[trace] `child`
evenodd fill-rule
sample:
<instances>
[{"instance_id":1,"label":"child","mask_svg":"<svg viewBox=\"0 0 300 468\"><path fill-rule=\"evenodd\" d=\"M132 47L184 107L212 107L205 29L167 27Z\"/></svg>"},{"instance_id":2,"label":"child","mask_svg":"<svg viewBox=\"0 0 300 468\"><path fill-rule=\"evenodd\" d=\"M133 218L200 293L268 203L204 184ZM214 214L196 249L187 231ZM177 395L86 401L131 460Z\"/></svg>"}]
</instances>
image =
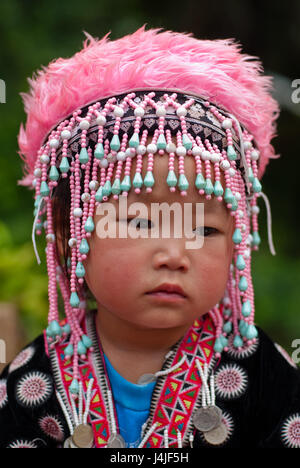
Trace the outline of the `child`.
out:
<instances>
[{"instance_id":1,"label":"child","mask_svg":"<svg viewBox=\"0 0 300 468\"><path fill-rule=\"evenodd\" d=\"M270 78L262 75L261 62L242 54L234 40L196 40L192 35L142 28L132 34L115 41L89 39L82 50L69 59L59 59L41 71L30 81L31 91L23 96L28 117L26 128L21 127L19 137L20 154L25 160L27 173L22 183L35 189L33 238L45 230L47 264L49 279L49 325L43 334L25 348L3 372L0 382L0 446L6 448L105 448L300 447L300 371L278 345L273 343L254 321L254 294L251 276L251 255L259 246L257 198L264 195L260 181L270 158L276 158L271 142L279 109L270 94ZM161 227L182 228L182 218L173 223L165 222L166 208L174 203L174 212L186 215L193 235L163 236L154 232L161 220L154 208L161 203L163 221ZM89 296L95 299L98 307L89 310ZM197 217L204 205L204 227ZM66 316L61 319L58 309L60 300Z\"/></svg>"}]
</instances>

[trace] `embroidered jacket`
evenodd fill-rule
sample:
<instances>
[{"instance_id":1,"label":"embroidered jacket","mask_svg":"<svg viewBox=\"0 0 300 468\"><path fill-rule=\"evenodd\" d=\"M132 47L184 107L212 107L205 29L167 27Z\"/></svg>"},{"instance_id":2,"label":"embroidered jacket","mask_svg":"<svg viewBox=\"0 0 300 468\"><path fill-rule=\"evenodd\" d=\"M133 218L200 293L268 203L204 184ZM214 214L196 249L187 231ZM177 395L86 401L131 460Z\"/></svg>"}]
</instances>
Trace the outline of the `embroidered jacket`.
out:
<instances>
[{"instance_id":1,"label":"embroidered jacket","mask_svg":"<svg viewBox=\"0 0 300 468\"><path fill-rule=\"evenodd\" d=\"M184 338L177 343L167 355L162 370L158 375L152 397L149 417L141 433L142 448L186 447L201 448L227 447L276 448L300 448L300 371L281 347L275 343L258 327L259 335L256 343L246 349L236 350L229 339L229 348L218 361L213 353L214 335L213 324L208 314L195 322ZM49 348L45 333L34 340L4 370L0 378L0 448L61 448L69 437L84 412L93 430L95 448L105 448L114 431L108 396L110 386L105 367L102 349L97 336L93 312L89 312L84 319L84 331L92 339L94 351L87 354L87 358L79 361L79 369L83 386L82 412L72 404L68 389L72 379L72 361L65 359L64 350L68 344L68 337L63 338L53 349ZM199 364L208 364L208 379L214 373L214 385L213 392L216 406L221 409L222 435L202 432L195 427L195 415L205 404L205 390L199 371ZM89 402L86 395L91 378ZM116 414L114 410L115 423L118 428Z\"/></svg>"}]
</instances>

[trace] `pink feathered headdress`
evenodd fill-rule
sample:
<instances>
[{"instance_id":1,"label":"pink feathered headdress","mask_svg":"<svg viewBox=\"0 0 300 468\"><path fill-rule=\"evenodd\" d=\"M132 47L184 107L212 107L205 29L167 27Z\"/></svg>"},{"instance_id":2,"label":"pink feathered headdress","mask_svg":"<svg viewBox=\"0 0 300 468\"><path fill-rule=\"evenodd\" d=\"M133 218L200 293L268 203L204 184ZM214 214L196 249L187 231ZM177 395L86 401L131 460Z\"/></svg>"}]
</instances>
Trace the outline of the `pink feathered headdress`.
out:
<instances>
[{"instance_id":1,"label":"pink feathered headdress","mask_svg":"<svg viewBox=\"0 0 300 468\"><path fill-rule=\"evenodd\" d=\"M279 157L270 142L276 134L276 120L279 114L278 103L271 97L272 77L262 75L263 69L261 62L257 58L240 52L240 47L233 39L199 40L186 33L178 33L156 29L145 30L145 24L134 33L113 41L108 40L109 32L100 41L86 33L83 49L72 57L67 59L59 58L40 70L32 79L28 79L31 88L29 93L21 93L27 115L26 128L21 125L18 137L19 153L25 164L25 173L21 185L31 185L37 153L45 137L52 127L75 110L94 100L139 88L174 88L204 96L216 105L224 108L234 115L254 137L261 156L258 176L261 178L270 159Z\"/></svg>"}]
</instances>

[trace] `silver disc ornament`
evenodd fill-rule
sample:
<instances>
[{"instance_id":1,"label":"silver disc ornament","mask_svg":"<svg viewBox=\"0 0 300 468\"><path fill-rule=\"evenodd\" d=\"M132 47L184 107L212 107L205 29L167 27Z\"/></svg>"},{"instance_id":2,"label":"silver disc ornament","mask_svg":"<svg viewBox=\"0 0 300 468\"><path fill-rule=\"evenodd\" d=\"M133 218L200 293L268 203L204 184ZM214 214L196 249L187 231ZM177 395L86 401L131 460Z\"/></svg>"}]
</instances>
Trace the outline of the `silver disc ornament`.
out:
<instances>
[{"instance_id":1,"label":"silver disc ornament","mask_svg":"<svg viewBox=\"0 0 300 468\"><path fill-rule=\"evenodd\" d=\"M222 411L216 406L206 406L196 410L193 416L193 424L199 431L204 432L210 431L214 429L220 425L222 420Z\"/></svg>"}]
</instances>

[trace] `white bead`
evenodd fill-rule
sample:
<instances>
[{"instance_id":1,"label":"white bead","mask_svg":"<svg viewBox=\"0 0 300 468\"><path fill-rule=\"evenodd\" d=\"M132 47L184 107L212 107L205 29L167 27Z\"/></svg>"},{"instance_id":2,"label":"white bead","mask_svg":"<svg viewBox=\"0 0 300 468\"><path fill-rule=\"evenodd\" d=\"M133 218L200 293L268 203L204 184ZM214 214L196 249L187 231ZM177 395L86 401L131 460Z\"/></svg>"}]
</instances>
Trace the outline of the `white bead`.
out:
<instances>
[{"instance_id":1,"label":"white bead","mask_svg":"<svg viewBox=\"0 0 300 468\"><path fill-rule=\"evenodd\" d=\"M251 234L249 234L246 241L246 244L250 245L252 243L253 237Z\"/></svg>"},{"instance_id":2,"label":"white bead","mask_svg":"<svg viewBox=\"0 0 300 468\"><path fill-rule=\"evenodd\" d=\"M244 216L244 212L242 210L238 210L238 214L240 218L243 218Z\"/></svg>"},{"instance_id":3,"label":"white bead","mask_svg":"<svg viewBox=\"0 0 300 468\"><path fill-rule=\"evenodd\" d=\"M120 150L117 154L117 160L120 161L124 161L126 159L126 155L125 152L121 151Z\"/></svg>"},{"instance_id":4,"label":"white bead","mask_svg":"<svg viewBox=\"0 0 300 468\"><path fill-rule=\"evenodd\" d=\"M201 146L196 145L192 148L192 152L193 156L200 156L202 151L200 147Z\"/></svg>"},{"instance_id":5,"label":"white bead","mask_svg":"<svg viewBox=\"0 0 300 468\"><path fill-rule=\"evenodd\" d=\"M63 130L61 133L61 137L63 140L66 139L70 139L71 135L71 132L68 130Z\"/></svg>"},{"instance_id":6,"label":"white bead","mask_svg":"<svg viewBox=\"0 0 300 468\"><path fill-rule=\"evenodd\" d=\"M123 117L124 115L124 111L121 107L117 106L115 107L113 112L116 117Z\"/></svg>"},{"instance_id":7,"label":"white bead","mask_svg":"<svg viewBox=\"0 0 300 468\"><path fill-rule=\"evenodd\" d=\"M34 176L37 177L41 177L42 173L42 172L40 168L38 168L34 170Z\"/></svg>"},{"instance_id":8,"label":"white bead","mask_svg":"<svg viewBox=\"0 0 300 468\"><path fill-rule=\"evenodd\" d=\"M77 242L76 238L70 238L68 242L69 247L72 248L76 246Z\"/></svg>"},{"instance_id":9,"label":"white bead","mask_svg":"<svg viewBox=\"0 0 300 468\"><path fill-rule=\"evenodd\" d=\"M165 108L163 107L165 106L159 105L157 109L156 110L156 115L159 117L167 115L165 114L167 113Z\"/></svg>"},{"instance_id":10,"label":"white bead","mask_svg":"<svg viewBox=\"0 0 300 468\"><path fill-rule=\"evenodd\" d=\"M73 214L74 216L79 218L83 216L82 215L83 213L81 208L76 208L73 210Z\"/></svg>"},{"instance_id":11,"label":"white bead","mask_svg":"<svg viewBox=\"0 0 300 468\"><path fill-rule=\"evenodd\" d=\"M46 237L46 241L49 242L54 242L55 240L55 235L53 234L47 234Z\"/></svg>"},{"instance_id":12,"label":"white bead","mask_svg":"<svg viewBox=\"0 0 300 468\"><path fill-rule=\"evenodd\" d=\"M241 226L241 231L244 232L245 232L246 228L246 224L242 223Z\"/></svg>"},{"instance_id":13,"label":"white bead","mask_svg":"<svg viewBox=\"0 0 300 468\"><path fill-rule=\"evenodd\" d=\"M94 180L90 182L89 185L90 190L97 190L99 186L99 182Z\"/></svg>"},{"instance_id":14,"label":"white bead","mask_svg":"<svg viewBox=\"0 0 300 468\"><path fill-rule=\"evenodd\" d=\"M235 194L234 194L236 199L238 200L236 201L240 201L241 199L241 194L239 192L235 192Z\"/></svg>"},{"instance_id":15,"label":"white bead","mask_svg":"<svg viewBox=\"0 0 300 468\"><path fill-rule=\"evenodd\" d=\"M229 175L232 177L234 177L236 172L232 167L228 170Z\"/></svg>"},{"instance_id":16,"label":"white bead","mask_svg":"<svg viewBox=\"0 0 300 468\"><path fill-rule=\"evenodd\" d=\"M211 155L209 151L205 150L203 152L202 150L201 157L203 161L208 160L212 159L211 158Z\"/></svg>"},{"instance_id":17,"label":"white bead","mask_svg":"<svg viewBox=\"0 0 300 468\"><path fill-rule=\"evenodd\" d=\"M184 146L180 146L176 148L176 154L179 156L185 156L187 151L185 147Z\"/></svg>"},{"instance_id":18,"label":"white bead","mask_svg":"<svg viewBox=\"0 0 300 468\"><path fill-rule=\"evenodd\" d=\"M230 264L230 271L233 272L234 270L234 265L232 264Z\"/></svg>"},{"instance_id":19,"label":"white bead","mask_svg":"<svg viewBox=\"0 0 300 468\"><path fill-rule=\"evenodd\" d=\"M88 130L90 126L90 123L86 120L82 120L79 125L80 129L84 130Z\"/></svg>"},{"instance_id":20,"label":"white bead","mask_svg":"<svg viewBox=\"0 0 300 468\"><path fill-rule=\"evenodd\" d=\"M143 117L145 113L145 110L141 107L140 106L138 107L134 110L134 115L137 117Z\"/></svg>"},{"instance_id":21,"label":"white bead","mask_svg":"<svg viewBox=\"0 0 300 468\"><path fill-rule=\"evenodd\" d=\"M106 158L102 159L100 161L100 166L103 168L107 168L109 164Z\"/></svg>"},{"instance_id":22,"label":"white bead","mask_svg":"<svg viewBox=\"0 0 300 468\"><path fill-rule=\"evenodd\" d=\"M232 285L234 288L236 284L236 280L234 279L232 279Z\"/></svg>"},{"instance_id":23,"label":"white bead","mask_svg":"<svg viewBox=\"0 0 300 468\"><path fill-rule=\"evenodd\" d=\"M37 179L33 179L32 183L32 187L36 187L37 183Z\"/></svg>"},{"instance_id":24,"label":"white bead","mask_svg":"<svg viewBox=\"0 0 300 468\"><path fill-rule=\"evenodd\" d=\"M40 157L40 161L45 164L49 163L50 159L48 155L44 154Z\"/></svg>"},{"instance_id":25,"label":"white bead","mask_svg":"<svg viewBox=\"0 0 300 468\"><path fill-rule=\"evenodd\" d=\"M217 163L218 162L221 160L221 156L217 153L213 153L211 156L211 160L213 163Z\"/></svg>"},{"instance_id":26,"label":"white bead","mask_svg":"<svg viewBox=\"0 0 300 468\"><path fill-rule=\"evenodd\" d=\"M255 205L251 207L251 210L252 214L259 214L260 210L260 208L256 205Z\"/></svg>"},{"instance_id":27,"label":"white bead","mask_svg":"<svg viewBox=\"0 0 300 468\"><path fill-rule=\"evenodd\" d=\"M250 249L246 249L243 253L244 258L249 258L251 253Z\"/></svg>"},{"instance_id":28,"label":"white bead","mask_svg":"<svg viewBox=\"0 0 300 468\"><path fill-rule=\"evenodd\" d=\"M104 126L106 124L106 120L105 116L104 116L100 114L97 118L96 121L97 125L102 126Z\"/></svg>"},{"instance_id":29,"label":"white bead","mask_svg":"<svg viewBox=\"0 0 300 468\"><path fill-rule=\"evenodd\" d=\"M53 148L58 148L59 144L59 140L55 139L51 139L49 142L50 147Z\"/></svg>"},{"instance_id":30,"label":"white bead","mask_svg":"<svg viewBox=\"0 0 300 468\"><path fill-rule=\"evenodd\" d=\"M137 154L142 155L144 155L146 153L147 149L145 145L138 145L138 147L136 149Z\"/></svg>"},{"instance_id":31,"label":"white bead","mask_svg":"<svg viewBox=\"0 0 300 468\"><path fill-rule=\"evenodd\" d=\"M176 145L173 143L168 143L166 147L166 151L169 153L175 153L176 151Z\"/></svg>"},{"instance_id":32,"label":"white bead","mask_svg":"<svg viewBox=\"0 0 300 468\"><path fill-rule=\"evenodd\" d=\"M46 220L43 224L44 229L47 230L48 226L48 222Z\"/></svg>"},{"instance_id":33,"label":"white bead","mask_svg":"<svg viewBox=\"0 0 300 468\"><path fill-rule=\"evenodd\" d=\"M110 152L107 156L107 160L110 162L112 162L113 158L112 152L111 154Z\"/></svg>"},{"instance_id":34,"label":"white bead","mask_svg":"<svg viewBox=\"0 0 300 468\"><path fill-rule=\"evenodd\" d=\"M259 158L259 152L257 150L253 150L250 155L252 160L258 160Z\"/></svg>"},{"instance_id":35,"label":"white bead","mask_svg":"<svg viewBox=\"0 0 300 468\"><path fill-rule=\"evenodd\" d=\"M84 202L86 202L90 201L90 194L86 193L83 193L81 196L81 200Z\"/></svg>"},{"instance_id":36,"label":"white bead","mask_svg":"<svg viewBox=\"0 0 300 468\"><path fill-rule=\"evenodd\" d=\"M177 108L176 112L177 116L181 117L182 116L186 116L187 112L187 109L185 107L181 106Z\"/></svg>"},{"instance_id":37,"label":"white bead","mask_svg":"<svg viewBox=\"0 0 300 468\"><path fill-rule=\"evenodd\" d=\"M244 144L244 148L246 151L250 149L251 149L252 145L250 141L245 141Z\"/></svg>"},{"instance_id":38,"label":"white bead","mask_svg":"<svg viewBox=\"0 0 300 468\"><path fill-rule=\"evenodd\" d=\"M150 153L155 154L157 151L157 146L153 143L151 143L147 145L147 152Z\"/></svg>"},{"instance_id":39,"label":"white bead","mask_svg":"<svg viewBox=\"0 0 300 468\"><path fill-rule=\"evenodd\" d=\"M225 118L223 121L221 126L223 127L221 128L228 129L232 128L232 120L228 118Z\"/></svg>"},{"instance_id":40,"label":"white bead","mask_svg":"<svg viewBox=\"0 0 300 468\"><path fill-rule=\"evenodd\" d=\"M223 302L223 303L225 306L229 306L231 303L231 301L229 297L224 297Z\"/></svg>"},{"instance_id":41,"label":"white bead","mask_svg":"<svg viewBox=\"0 0 300 468\"><path fill-rule=\"evenodd\" d=\"M226 169L227 171L230 167L230 165L229 161L228 161L224 159L225 160L222 160L220 164L220 168L225 171Z\"/></svg>"}]
</instances>

